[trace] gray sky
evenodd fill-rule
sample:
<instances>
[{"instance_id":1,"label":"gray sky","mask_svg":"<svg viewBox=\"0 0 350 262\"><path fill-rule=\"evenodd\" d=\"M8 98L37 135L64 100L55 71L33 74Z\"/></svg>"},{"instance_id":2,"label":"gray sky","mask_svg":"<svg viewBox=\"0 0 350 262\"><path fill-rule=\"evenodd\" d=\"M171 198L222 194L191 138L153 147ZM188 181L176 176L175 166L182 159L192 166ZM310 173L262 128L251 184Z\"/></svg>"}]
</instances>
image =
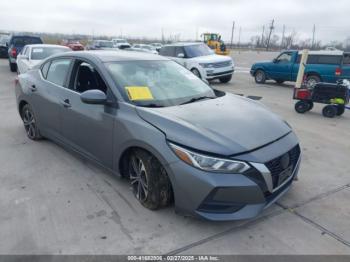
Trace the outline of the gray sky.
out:
<instances>
[{"instance_id":1,"label":"gray sky","mask_svg":"<svg viewBox=\"0 0 350 262\"><path fill-rule=\"evenodd\" d=\"M168 0L98 0L60 0L56 1L42 0L13 0L9 1L2 1L0 11L0 29L5 30L72 33L103 35L113 35L136 36L161 37L162 27L166 38L171 34L180 34L181 39L195 39L197 30L199 35L205 31L211 31L221 33L224 40L230 42L232 21L236 21L236 28L234 36L234 42L238 41L239 26L242 28L241 41L249 41L252 35L261 34L262 26L268 24L274 17L276 27L274 33L281 36L283 23L285 24L287 35L294 29L299 39L312 37L312 26L316 23L316 39L326 43L333 40L343 41L350 33L350 21L349 17L350 5L349 0L263 0Z\"/></svg>"}]
</instances>

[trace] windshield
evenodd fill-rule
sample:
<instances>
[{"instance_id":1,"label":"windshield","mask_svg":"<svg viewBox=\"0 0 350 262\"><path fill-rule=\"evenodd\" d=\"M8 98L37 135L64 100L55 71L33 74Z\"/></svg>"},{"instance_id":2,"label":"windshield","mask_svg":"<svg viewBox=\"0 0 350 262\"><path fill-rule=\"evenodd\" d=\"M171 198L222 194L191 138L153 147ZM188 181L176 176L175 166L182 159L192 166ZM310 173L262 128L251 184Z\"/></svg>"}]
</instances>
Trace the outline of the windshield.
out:
<instances>
[{"instance_id":1,"label":"windshield","mask_svg":"<svg viewBox=\"0 0 350 262\"><path fill-rule=\"evenodd\" d=\"M125 62L121 62L107 63L107 67L114 80L119 87L125 99L139 106L152 106L156 107L177 105L186 102L192 98L196 98L204 96L215 97L213 89L188 70L175 62L171 61L129 61ZM133 92L139 92L139 96L130 93L131 88Z\"/></svg>"},{"instance_id":2,"label":"windshield","mask_svg":"<svg viewBox=\"0 0 350 262\"><path fill-rule=\"evenodd\" d=\"M35 47L33 48L32 49L31 56L31 60L42 60L52 55L59 53L70 51L70 50L66 48L54 47Z\"/></svg>"},{"instance_id":3,"label":"windshield","mask_svg":"<svg viewBox=\"0 0 350 262\"><path fill-rule=\"evenodd\" d=\"M98 46L103 47L113 48L113 42L111 41L99 41L98 44Z\"/></svg>"},{"instance_id":4,"label":"windshield","mask_svg":"<svg viewBox=\"0 0 350 262\"><path fill-rule=\"evenodd\" d=\"M205 56L213 54L212 50L206 45L204 44L194 44L196 45L192 45L184 46L185 51L188 58L191 58L201 56Z\"/></svg>"}]
</instances>

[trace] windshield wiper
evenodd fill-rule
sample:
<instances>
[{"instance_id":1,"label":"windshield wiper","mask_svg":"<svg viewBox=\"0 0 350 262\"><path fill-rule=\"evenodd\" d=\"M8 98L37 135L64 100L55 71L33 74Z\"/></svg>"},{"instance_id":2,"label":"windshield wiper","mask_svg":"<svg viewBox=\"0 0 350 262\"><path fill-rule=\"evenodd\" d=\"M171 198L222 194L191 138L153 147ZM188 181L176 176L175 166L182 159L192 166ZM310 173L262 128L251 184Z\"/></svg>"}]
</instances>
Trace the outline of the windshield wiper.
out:
<instances>
[{"instance_id":1,"label":"windshield wiper","mask_svg":"<svg viewBox=\"0 0 350 262\"><path fill-rule=\"evenodd\" d=\"M199 96L201 97L197 97L191 98L191 99L180 104L180 105L192 103L200 100L207 99L213 99L216 97L206 96Z\"/></svg>"},{"instance_id":2,"label":"windshield wiper","mask_svg":"<svg viewBox=\"0 0 350 262\"><path fill-rule=\"evenodd\" d=\"M149 103L151 104L139 105L143 107L149 107L156 108L165 107L162 105L153 103Z\"/></svg>"}]
</instances>

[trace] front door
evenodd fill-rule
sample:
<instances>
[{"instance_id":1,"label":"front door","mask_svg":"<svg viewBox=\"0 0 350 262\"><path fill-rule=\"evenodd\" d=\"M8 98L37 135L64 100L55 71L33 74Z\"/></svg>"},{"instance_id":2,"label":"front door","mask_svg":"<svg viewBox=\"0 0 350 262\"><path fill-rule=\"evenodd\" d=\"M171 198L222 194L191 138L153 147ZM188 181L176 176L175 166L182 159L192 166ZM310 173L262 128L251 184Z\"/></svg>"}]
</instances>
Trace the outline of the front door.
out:
<instances>
[{"instance_id":1,"label":"front door","mask_svg":"<svg viewBox=\"0 0 350 262\"><path fill-rule=\"evenodd\" d=\"M277 80L290 81L291 79L292 65L293 67L292 58L292 53L289 52L285 52L278 56L274 61L269 68L268 73L269 77L272 79Z\"/></svg>"},{"instance_id":2,"label":"front door","mask_svg":"<svg viewBox=\"0 0 350 262\"><path fill-rule=\"evenodd\" d=\"M62 134L70 145L84 154L110 168L112 168L113 160L113 135L114 121L116 110L114 106L106 105L96 105L83 103L80 98L80 94L85 91L94 89L98 89L106 93L108 100L114 100L113 95L96 69L91 63L77 60L73 67L70 83L62 100L63 105L62 109Z\"/></svg>"}]
</instances>

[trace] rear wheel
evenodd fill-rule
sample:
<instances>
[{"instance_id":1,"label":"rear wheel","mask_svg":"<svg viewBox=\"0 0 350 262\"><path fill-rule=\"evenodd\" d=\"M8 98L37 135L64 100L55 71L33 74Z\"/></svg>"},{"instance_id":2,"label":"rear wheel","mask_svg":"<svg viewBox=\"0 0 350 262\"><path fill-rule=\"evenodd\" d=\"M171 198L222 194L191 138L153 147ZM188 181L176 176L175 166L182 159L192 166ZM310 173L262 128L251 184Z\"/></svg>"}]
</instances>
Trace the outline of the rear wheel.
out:
<instances>
[{"instance_id":1,"label":"rear wheel","mask_svg":"<svg viewBox=\"0 0 350 262\"><path fill-rule=\"evenodd\" d=\"M345 105L337 105L337 111L336 115L340 116L344 113L345 109Z\"/></svg>"},{"instance_id":2,"label":"rear wheel","mask_svg":"<svg viewBox=\"0 0 350 262\"><path fill-rule=\"evenodd\" d=\"M220 77L219 80L221 83L227 83L232 79L232 75L230 75L228 76Z\"/></svg>"},{"instance_id":3,"label":"rear wheel","mask_svg":"<svg viewBox=\"0 0 350 262\"><path fill-rule=\"evenodd\" d=\"M149 209L154 210L166 206L171 202L172 198L172 190L170 181L164 168L158 160L154 156L147 152L143 150L139 149L134 149L129 158L129 176L131 185L135 196L142 205Z\"/></svg>"},{"instance_id":4,"label":"rear wheel","mask_svg":"<svg viewBox=\"0 0 350 262\"><path fill-rule=\"evenodd\" d=\"M300 113L301 114L302 114L310 110L310 104L306 101L299 101L295 104L295 108L296 112Z\"/></svg>"},{"instance_id":5,"label":"rear wheel","mask_svg":"<svg viewBox=\"0 0 350 262\"><path fill-rule=\"evenodd\" d=\"M309 75L308 77L307 75L306 82L306 86L309 88L313 88L317 83L321 81L320 77L316 75Z\"/></svg>"},{"instance_id":6,"label":"rear wheel","mask_svg":"<svg viewBox=\"0 0 350 262\"><path fill-rule=\"evenodd\" d=\"M261 84L265 83L266 79L266 75L264 71L262 70L257 70L254 77L255 77L255 82L259 84Z\"/></svg>"},{"instance_id":7,"label":"rear wheel","mask_svg":"<svg viewBox=\"0 0 350 262\"><path fill-rule=\"evenodd\" d=\"M332 118L336 116L337 114L337 107L334 105L328 105L324 107L322 111L323 116L328 118Z\"/></svg>"},{"instance_id":8,"label":"rear wheel","mask_svg":"<svg viewBox=\"0 0 350 262\"><path fill-rule=\"evenodd\" d=\"M38 140L42 138L42 137L37 126L36 121L33 110L32 109L29 104L27 104L23 106L21 113L22 118L25 130L27 135L29 139L34 140Z\"/></svg>"}]
</instances>

